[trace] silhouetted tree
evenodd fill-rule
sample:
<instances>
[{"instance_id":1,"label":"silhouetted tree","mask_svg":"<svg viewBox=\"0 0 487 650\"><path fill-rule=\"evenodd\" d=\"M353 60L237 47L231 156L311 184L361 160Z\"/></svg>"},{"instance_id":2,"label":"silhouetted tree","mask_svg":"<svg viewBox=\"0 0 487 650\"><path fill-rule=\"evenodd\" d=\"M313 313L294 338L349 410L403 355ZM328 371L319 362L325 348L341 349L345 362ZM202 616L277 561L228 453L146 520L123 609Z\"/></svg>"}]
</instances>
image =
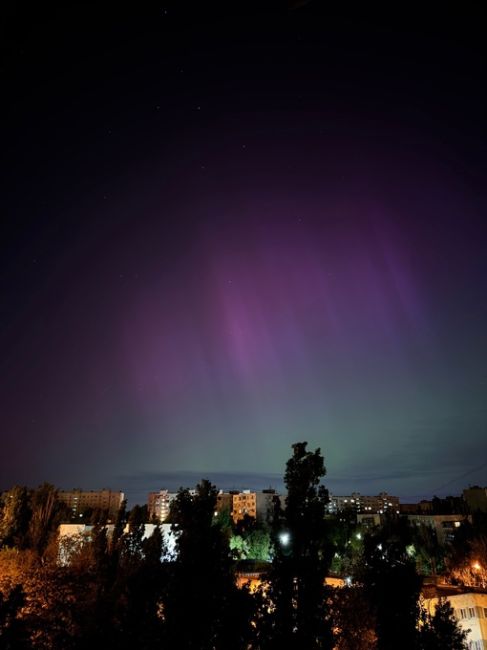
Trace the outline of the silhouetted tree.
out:
<instances>
[{"instance_id":1,"label":"silhouetted tree","mask_svg":"<svg viewBox=\"0 0 487 650\"><path fill-rule=\"evenodd\" d=\"M71 562L67 570L76 574L81 582L88 577L90 588L86 598L80 600L77 606L79 618L83 620L79 637L80 648L93 645L111 647L121 650L135 647L143 650L160 646L162 642L162 621L161 612L164 579L161 560L162 552L162 537L160 529L156 527L151 537L144 538L144 523L140 523L139 509L133 509L129 515L128 526L115 543L111 542L105 526L96 526L91 533L90 554L81 553L81 561Z\"/></svg>"},{"instance_id":2,"label":"silhouetted tree","mask_svg":"<svg viewBox=\"0 0 487 650\"><path fill-rule=\"evenodd\" d=\"M332 593L331 604L336 637L335 644L336 650L376 650L377 641L375 631L375 619L362 587L354 585L349 587L334 589Z\"/></svg>"},{"instance_id":3,"label":"silhouetted tree","mask_svg":"<svg viewBox=\"0 0 487 650\"><path fill-rule=\"evenodd\" d=\"M444 559L444 552L443 548L439 543L435 529L425 524L415 527L413 537L415 547L417 551L417 562L419 571L424 575L430 574L436 576L439 569L441 570L444 566L443 557Z\"/></svg>"},{"instance_id":4,"label":"silhouetted tree","mask_svg":"<svg viewBox=\"0 0 487 650\"><path fill-rule=\"evenodd\" d=\"M363 551L363 544L364 530L362 526L358 525L348 517L342 517L340 512L340 515L328 520L327 543L333 554L332 560L330 568L332 573L344 577L354 575L357 565L360 561Z\"/></svg>"},{"instance_id":5,"label":"silhouetted tree","mask_svg":"<svg viewBox=\"0 0 487 650\"><path fill-rule=\"evenodd\" d=\"M120 538L120 550L118 570L113 592L117 607L115 613L120 649L137 647L141 650L157 647L162 642L162 618L160 614L163 591L163 571L161 562L162 550L162 534L157 526L150 537L144 539L146 513L145 509L135 507L128 515L128 529Z\"/></svg>"},{"instance_id":6,"label":"silhouetted tree","mask_svg":"<svg viewBox=\"0 0 487 650\"><path fill-rule=\"evenodd\" d=\"M363 559L357 577L364 587L365 594L375 615L377 640L377 650L389 650L393 648L399 650L412 650L417 647L417 624L419 616L419 607L418 602L421 585L421 580L416 571L415 561L408 551L412 540L411 531L406 520L390 518L381 529L373 533L365 535Z\"/></svg>"},{"instance_id":7,"label":"silhouetted tree","mask_svg":"<svg viewBox=\"0 0 487 650\"><path fill-rule=\"evenodd\" d=\"M420 646L421 650L468 650L467 636L467 632L460 627L454 615L453 608L446 598L441 598L435 607L435 611L432 616L423 611L422 616L422 624L420 628Z\"/></svg>"},{"instance_id":8,"label":"silhouetted tree","mask_svg":"<svg viewBox=\"0 0 487 650\"><path fill-rule=\"evenodd\" d=\"M292 445L293 455L287 462L284 480L287 489L286 508L284 512L276 512L273 535L275 554L268 587L264 594L264 612L259 620L261 648L331 648L333 644L331 626L328 614L325 580L331 560L330 553L325 543L326 522L325 515L328 493L326 488L319 483L326 471L320 449L307 452L307 442L300 442Z\"/></svg>"},{"instance_id":9,"label":"silhouetted tree","mask_svg":"<svg viewBox=\"0 0 487 650\"><path fill-rule=\"evenodd\" d=\"M26 647L32 650L47 650L58 648L69 650L76 647L77 641L82 631L78 618L79 606L83 601L83 580L77 580L69 569L50 562L40 562L37 553L31 550L4 549L0 554L0 590L4 599L17 591L21 596L21 606L16 617L15 648L23 648L18 635L20 624L22 636L27 639Z\"/></svg>"},{"instance_id":10,"label":"silhouetted tree","mask_svg":"<svg viewBox=\"0 0 487 650\"><path fill-rule=\"evenodd\" d=\"M34 550L41 556L45 550L51 536L56 534L57 529L59 522L59 515L62 510L60 502L57 499L57 490L52 484L44 483L32 492L31 501L31 516L29 524L29 537L30 547Z\"/></svg>"},{"instance_id":11,"label":"silhouetted tree","mask_svg":"<svg viewBox=\"0 0 487 650\"><path fill-rule=\"evenodd\" d=\"M225 507L220 510L216 513L214 520L214 525L218 526L226 538L228 539L232 536L234 529L234 525L231 513L231 507Z\"/></svg>"},{"instance_id":12,"label":"silhouetted tree","mask_svg":"<svg viewBox=\"0 0 487 650\"><path fill-rule=\"evenodd\" d=\"M216 505L217 490L209 481L203 480L196 488L196 494L192 496L188 490L181 489L171 507L171 519L174 532L177 536L177 558L172 567L171 578L163 609L168 647L199 650L221 650L247 648L251 629L252 602L247 592L236 587L227 540L215 520L214 514Z\"/></svg>"},{"instance_id":13,"label":"silhouetted tree","mask_svg":"<svg viewBox=\"0 0 487 650\"><path fill-rule=\"evenodd\" d=\"M462 585L479 587L483 589L487 586L487 536L479 534L470 538L462 552L458 552L449 560L449 577L454 582Z\"/></svg>"}]
</instances>

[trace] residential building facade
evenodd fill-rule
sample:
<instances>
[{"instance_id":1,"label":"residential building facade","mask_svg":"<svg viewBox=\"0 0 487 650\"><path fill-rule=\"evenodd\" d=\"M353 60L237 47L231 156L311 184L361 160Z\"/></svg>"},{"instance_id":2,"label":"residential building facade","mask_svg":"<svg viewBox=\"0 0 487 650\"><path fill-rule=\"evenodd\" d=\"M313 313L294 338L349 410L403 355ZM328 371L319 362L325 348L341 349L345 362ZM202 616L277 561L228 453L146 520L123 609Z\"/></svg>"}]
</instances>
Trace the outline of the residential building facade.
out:
<instances>
[{"instance_id":1,"label":"residential building facade","mask_svg":"<svg viewBox=\"0 0 487 650\"><path fill-rule=\"evenodd\" d=\"M383 514L387 512L399 513L399 498L394 496L390 496L385 491L376 496L370 496L362 495L358 492L354 492L350 495L346 496L340 496L330 495L330 500L328 504L328 512L332 514L336 514L340 512L349 511L357 513Z\"/></svg>"},{"instance_id":2,"label":"residential building facade","mask_svg":"<svg viewBox=\"0 0 487 650\"><path fill-rule=\"evenodd\" d=\"M125 498L124 493L120 491L113 491L108 489L85 491L77 488L72 490L58 490L58 499L69 507L74 517L82 516L85 511L90 510L98 510L108 512L109 519L115 519L120 509Z\"/></svg>"},{"instance_id":3,"label":"residential building facade","mask_svg":"<svg viewBox=\"0 0 487 650\"><path fill-rule=\"evenodd\" d=\"M445 596L450 603L454 611L455 616L458 621L460 626L467 632L467 639L469 650L487 650L487 594L475 592L462 593L450 594ZM429 598L424 598L423 605L430 614L434 614L435 606L439 600L439 596Z\"/></svg>"},{"instance_id":4,"label":"residential building facade","mask_svg":"<svg viewBox=\"0 0 487 650\"><path fill-rule=\"evenodd\" d=\"M150 492L148 496L148 512L150 520L155 519L160 523L164 523L169 516L171 503L176 498L177 493L162 489L156 492Z\"/></svg>"}]
</instances>

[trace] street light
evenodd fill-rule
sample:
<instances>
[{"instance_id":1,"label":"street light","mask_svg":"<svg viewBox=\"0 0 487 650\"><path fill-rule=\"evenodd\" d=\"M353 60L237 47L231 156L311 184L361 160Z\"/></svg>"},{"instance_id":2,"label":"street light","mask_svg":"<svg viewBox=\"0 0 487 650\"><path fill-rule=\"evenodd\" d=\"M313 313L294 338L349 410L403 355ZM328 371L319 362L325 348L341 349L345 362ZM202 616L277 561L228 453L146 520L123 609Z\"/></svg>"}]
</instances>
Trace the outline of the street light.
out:
<instances>
[{"instance_id":1,"label":"street light","mask_svg":"<svg viewBox=\"0 0 487 650\"><path fill-rule=\"evenodd\" d=\"M482 573L483 569L482 565L480 564L478 560L477 560L472 563L471 567L473 571L474 571L478 574L478 578L477 578L480 582L482 589L485 589L485 575L486 574Z\"/></svg>"},{"instance_id":2,"label":"street light","mask_svg":"<svg viewBox=\"0 0 487 650\"><path fill-rule=\"evenodd\" d=\"M287 547L290 543L291 539L291 534L287 531L282 531L279 535L278 537L280 542L283 547Z\"/></svg>"}]
</instances>

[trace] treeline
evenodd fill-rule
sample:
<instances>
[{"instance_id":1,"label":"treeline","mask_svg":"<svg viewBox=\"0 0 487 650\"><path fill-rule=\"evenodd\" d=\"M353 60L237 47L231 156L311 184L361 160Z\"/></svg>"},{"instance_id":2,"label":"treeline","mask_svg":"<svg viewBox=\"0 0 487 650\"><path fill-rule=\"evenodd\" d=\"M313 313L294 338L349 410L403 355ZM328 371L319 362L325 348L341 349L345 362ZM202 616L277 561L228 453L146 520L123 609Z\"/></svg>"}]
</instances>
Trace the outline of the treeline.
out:
<instances>
[{"instance_id":1,"label":"treeline","mask_svg":"<svg viewBox=\"0 0 487 650\"><path fill-rule=\"evenodd\" d=\"M44 555L48 546L56 537L58 527L61 522L69 520L71 514L68 508L62 502L57 499L57 489L49 483L45 483L38 488L34 490L19 486L14 487L0 496L0 546L21 550L30 549L40 556Z\"/></svg>"},{"instance_id":2,"label":"treeline","mask_svg":"<svg viewBox=\"0 0 487 650\"><path fill-rule=\"evenodd\" d=\"M195 495L182 488L171 507L171 522L176 540L176 557L165 561L165 540L158 526L150 537L144 537L147 509L136 506L127 514L123 508L110 530L103 519L95 520L89 539L69 539L64 549L70 562L59 562L58 523L69 515L56 500L54 487L45 485L32 492L20 487L3 493L0 508L0 649L77 649L103 646L115 649L273 650L279 648L358 650L460 650L466 648L465 635L459 628L448 603L442 601L432 616L420 606L419 541L403 519L391 518L379 530L362 531L351 522L330 519L325 516L328 493L321 483L326 468L320 450L309 451L305 442L295 444L283 477L288 492L284 511L277 500L270 528L264 529L247 520L234 526L227 513L215 517L217 488L204 479L197 487ZM248 559L259 560L266 570L259 588L236 587L236 570ZM351 584L344 588L328 588L324 579L332 570L345 576Z\"/></svg>"}]
</instances>

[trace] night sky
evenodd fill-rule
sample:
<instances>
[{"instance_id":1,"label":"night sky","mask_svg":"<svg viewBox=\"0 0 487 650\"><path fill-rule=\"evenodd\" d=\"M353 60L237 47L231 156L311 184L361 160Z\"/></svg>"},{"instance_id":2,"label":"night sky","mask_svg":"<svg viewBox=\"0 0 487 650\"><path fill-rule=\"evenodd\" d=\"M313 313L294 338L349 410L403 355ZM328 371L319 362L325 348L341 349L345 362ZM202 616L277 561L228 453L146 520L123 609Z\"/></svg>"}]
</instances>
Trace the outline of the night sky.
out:
<instances>
[{"instance_id":1,"label":"night sky","mask_svg":"<svg viewBox=\"0 0 487 650\"><path fill-rule=\"evenodd\" d=\"M291 443L304 439L324 452L328 487L337 494L390 492L406 499L457 493L470 484L486 484L487 367L486 76L484 35L479 14L408 14L399 18L330 12L319 2L241 4L228 9L182 1L129 10L106 4L103 9L72 3L70 8L2 9L2 157L0 490L19 482L34 486L46 480L62 487L121 489L143 503L148 490L190 484L207 475L221 487L279 487Z\"/></svg>"}]
</instances>

